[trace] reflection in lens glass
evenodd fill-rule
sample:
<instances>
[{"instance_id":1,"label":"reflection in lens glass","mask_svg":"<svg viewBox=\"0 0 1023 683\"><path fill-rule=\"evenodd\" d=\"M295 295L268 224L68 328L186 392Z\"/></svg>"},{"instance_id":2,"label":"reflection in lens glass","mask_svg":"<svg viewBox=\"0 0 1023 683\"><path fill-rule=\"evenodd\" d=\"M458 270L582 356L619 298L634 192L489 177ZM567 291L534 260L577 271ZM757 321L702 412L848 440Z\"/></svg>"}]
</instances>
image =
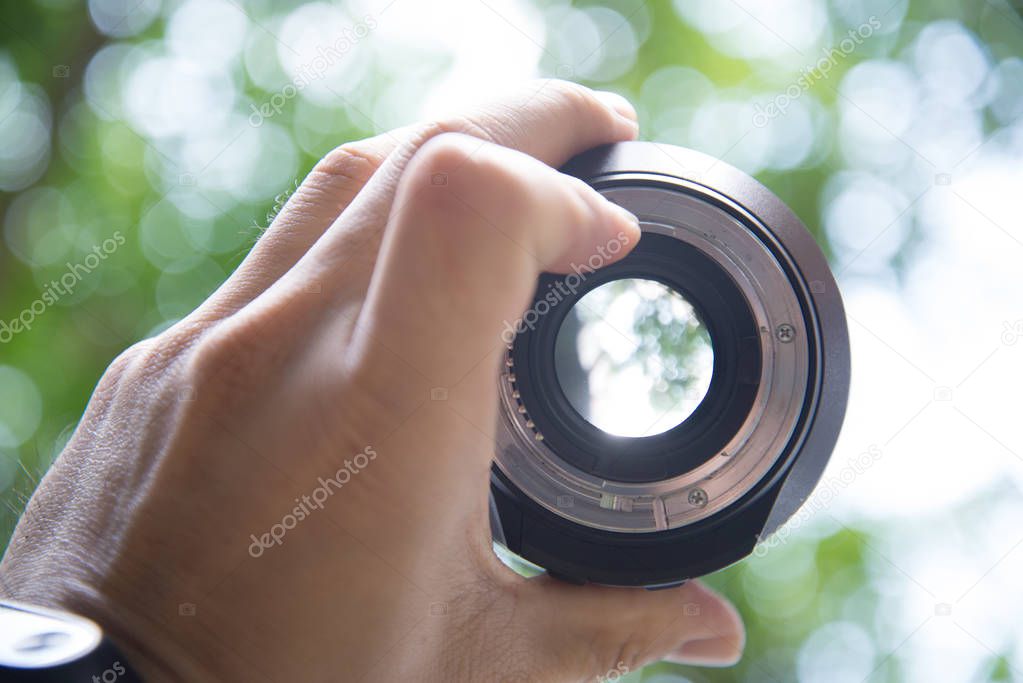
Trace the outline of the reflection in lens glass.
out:
<instances>
[{"instance_id":1,"label":"reflection in lens glass","mask_svg":"<svg viewBox=\"0 0 1023 683\"><path fill-rule=\"evenodd\" d=\"M710 336L691 305L680 293L656 281L641 279L624 279L607 283L584 295L568 314L558 333L555 349L555 367L558 380L571 405L593 425L611 434L633 437L655 435L675 427L691 415L708 392L713 368L713 352Z\"/></svg>"}]
</instances>

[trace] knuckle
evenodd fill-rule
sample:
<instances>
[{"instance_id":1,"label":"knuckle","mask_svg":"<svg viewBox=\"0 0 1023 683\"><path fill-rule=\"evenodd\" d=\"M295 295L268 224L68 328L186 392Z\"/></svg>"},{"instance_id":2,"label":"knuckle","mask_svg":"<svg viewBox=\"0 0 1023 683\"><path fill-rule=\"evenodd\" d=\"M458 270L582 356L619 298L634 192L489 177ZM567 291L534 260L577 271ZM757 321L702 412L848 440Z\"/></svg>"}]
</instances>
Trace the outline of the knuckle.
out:
<instances>
[{"instance_id":1,"label":"knuckle","mask_svg":"<svg viewBox=\"0 0 1023 683\"><path fill-rule=\"evenodd\" d=\"M122 351L110 364L105 373L105 377L118 378L128 373L138 358L148 355L153 345L153 339L147 339L135 343Z\"/></svg>"},{"instance_id":2,"label":"knuckle","mask_svg":"<svg viewBox=\"0 0 1023 683\"><path fill-rule=\"evenodd\" d=\"M434 173L451 174L472 157L472 147L474 143L478 147L478 142L473 143L470 137L464 133L449 131L444 131L433 135L420 146L410 162L409 172L413 174L426 174L426 180L431 180Z\"/></svg>"},{"instance_id":3,"label":"knuckle","mask_svg":"<svg viewBox=\"0 0 1023 683\"><path fill-rule=\"evenodd\" d=\"M341 145L328 152L314 167L313 172L362 183L368 180L378 166L381 161L378 155L359 142L349 142Z\"/></svg>"},{"instance_id":4,"label":"knuckle","mask_svg":"<svg viewBox=\"0 0 1023 683\"><path fill-rule=\"evenodd\" d=\"M422 210L455 215L469 213L475 222L502 215L505 209L512 208L514 200L521 202L524 194L521 182L517 174L493 154L489 145L462 133L442 133L423 144L410 163L405 178L411 192L408 200L412 203L414 211ZM465 223L460 221L440 222L454 229ZM488 149L480 148L481 144L488 145Z\"/></svg>"},{"instance_id":5,"label":"knuckle","mask_svg":"<svg viewBox=\"0 0 1023 683\"><path fill-rule=\"evenodd\" d=\"M581 180L571 181L523 153L462 134L449 132L437 135L423 144L406 166L396 204L398 213L411 219L398 222L402 230L419 230L426 224L437 235L437 256L448 261L453 273L461 272L493 250L507 251L514 244L521 248L515 251L524 258L541 252L537 226L565 220L574 225L586 225L596 214L595 205L584 192L591 192Z\"/></svg>"},{"instance_id":6,"label":"knuckle","mask_svg":"<svg viewBox=\"0 0 1023 683\"><path fill-rule=\"evenodd\" d=\"M500 133L504 127L500 119L482 111L469 114L453 114L439 119L428 121L418 125L415 134L407 141L407 148L411 154L416 154L423 146L437 138L453 135L474 138L477 146L480 140L493 143L498 143L501 137Z\"/></svg>"},{"instance_id":7,"label":"knuckle","mask_svg":"<svg viewBox=\"0 0 1023 683\"><path fill-rule=\"evenodd\" d=\"M183 359L189 342L185 335L175 334L172 328L156 336L139 341L124 350L113 359L98 382L90 402L89 410L92 415L100 415L121 401L135 401L140 394L156 396L178 391L178 365Z\"/></svg>"},{"instance_id":8,"label":"knuckle","mask_svg":"<svg viewBox=\"0 0 1023 683\"><path fill-rule=\"evenodd\" d=\"M565 110L568 115L578 117L582 119L591 118L596 115L611 120L611 115L606 106L597 99L592 90L584 86L573 82L556 79L549 79L541 83L539 91L542 95L545 94L558 109Z\"/></svg>"},{"instance_id":9,"label":"knuckle","mask_svg":"<svg viewBox=\"0 0 1023 683\"><path fill-rule=\"evenodd\" d=\"M452 133L465 135L489 142L496 142L499 136L495 135L492 129L498 129L502 126L499 121L480 113L475 117L467 115L456 115L440 121L435 124L434 129L441 134ZM477 118L483 122L477 122Z\"/></svg>"},{"instance_id":10,"label":"knuckle","mask_svg":"<svg viewBox=\"0 0 1023 683\"><path fill-rule=\"evenodd\" d=\"M314 167L299 194L311 192L314 198L319 192L327 199L334 201L346 201L356 194L369 180L383 161L379 154L374 151L371 146L362 142L349 142L335 148L326 154Z\"/></svg>"},{"instance_id":11,"label":"knuckle","mask_svg":"<svg viewBox=\"0 0 1023 683\"><path fill-rule=\"evenodd\" d=\"M259 342L261 336L246 325L225 323L210 330L195 345L186 365L184 390L219 404L229 401L235 402L238 398L249 395L266 376L269 359L265 345Z\"/></svg>"},{"instance_id":12,"label":"knuckle","mask_svg":"<svg viewBox=\"0 0 1023 683\"><path fill-rule=\"evenodd\" d=\"M142 360L152 354L153 340L144 340L134 344L121 352L109 365L103 374L95 390L94 395L99 402L113 397L123 382L134 376L138 367L145 364Z\"/></svg>"},{"instance_id":13,"label":"knuckle","mask_svg":"<svg viewBox=\"0 0 1023 683\"><path fill-rule=\"evenodd\" d=\"M181 356L189 341L186 335L177 332L172 328L155 337L144 339L133 344L118 354L106 369L97 389L97 394L107 393L118 388L124 380L141 381L148 381L152 378L162 376Z\"/></svg>"}]
</instances>

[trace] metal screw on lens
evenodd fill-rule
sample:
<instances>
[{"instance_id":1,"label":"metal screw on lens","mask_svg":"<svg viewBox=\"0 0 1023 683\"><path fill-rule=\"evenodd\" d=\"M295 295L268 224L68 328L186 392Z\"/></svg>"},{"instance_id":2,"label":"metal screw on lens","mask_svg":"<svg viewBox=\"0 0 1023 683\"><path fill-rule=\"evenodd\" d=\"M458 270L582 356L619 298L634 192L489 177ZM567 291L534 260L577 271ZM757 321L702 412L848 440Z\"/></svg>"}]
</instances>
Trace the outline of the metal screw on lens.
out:
<instances>
[{"instance_id":1,"label":"metal screw on lens","mask_svg":"<svg viewBox=\"0 0 1023 683\"><path fill-rule=\"evenodd\" d=\"M708 501L707 493L702 488L693 488L688 495L688 502L695 507L704 507Z\"/></svg>"},{"instance_id":2,"label":"metal screw on lens","mask_svg":"<svg viewBox=\"0 0 1023 683\"><path fill-rule=\"evenodd\" d=\"M502 367L498 404L500 415L491 481L494 539L509 551L569 581L659 587L713 571L751 553L762 555L769 547L764 541L799 510L832 453L845 410L849 376L848 332L839 292L815 239L779 199L742 172L692 151L652 143L630 142L593 149L561 168L631 212L657 218L643 224L643 246L625 256L624 264L564 296L570 275L557 290L561 314L543 316L505 342L513 365ZM715 320L714 359L725 367L741 365L743 371L717 377L738 382L717 393L695 417L726 418L689 458L675 458L674 435L648 447L641 437L602 437L586 415L574 409L554 365L557 338L575 336L575 319L567 314L603 276L610 281L647 278L696 298L694 307ZM544 311L556 279L545 274L537 280L532 311ZM582 399L604 393L589 385L577 392ZM643 566L636 565L637 539L643 543ZM691 260L707 266L698 270L681 267ZM676 432L687 439L702 428ZM675 549L684 536L685 553ZM697 388L686 382L682 394Z\"/></svg>"}]
</instances>

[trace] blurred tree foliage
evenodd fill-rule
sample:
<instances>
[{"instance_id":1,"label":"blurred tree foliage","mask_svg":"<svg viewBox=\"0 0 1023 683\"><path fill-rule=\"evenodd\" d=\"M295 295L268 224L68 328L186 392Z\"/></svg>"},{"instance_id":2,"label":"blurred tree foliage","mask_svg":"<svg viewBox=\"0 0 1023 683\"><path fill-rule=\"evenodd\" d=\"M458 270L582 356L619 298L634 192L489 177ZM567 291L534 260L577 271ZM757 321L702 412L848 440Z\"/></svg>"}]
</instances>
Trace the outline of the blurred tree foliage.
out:
<instances>
[{"instance_id":1,"label":"blurred tree foliage","mask_svg":"<svg viewBox=\"0 0 1023 683\"><path fill-rule=\"evenodd\" d=\"M124 247L115 250L69 294L33 318L31 329L0 345L0 365L15 367L35 384L35 390L15 394L15 383L0 387L4 409L31 421L33 410L41 413L29 439L0 435L0 478L6 511L0 533L5 542L29 494L67 440L103 370L122 349L169 324L203 300L237 264L297 182L322 154L339 143L377 132L355 104L373 96L395 74L383 72L350 99L331 108L291 101L272 122L295 141L295 176L258 195L242 197L205 189L147 136L99 103L86 104L86 73L90 62L104 46L163 40L167 15L159 16L139 34L116 39L95 30L86 2L38 0L0 5L0 55L13 69L22 91L49 104L40 119L50 131L50 158L44 172L25 186L0 193L6 239L0 239L0 320L12 321L41 297L48 284L118 231L127 239ZM841 526L824 511L817 522L768 551L708 579L737 602L749 625L748 654L737 667L720 671L661 665L628 676L632 681L796 681L800 646L820 626L840 619L874 638L885 627L873 618L882 597L870 574L871 533ZM726 54L679 16L670 0L579 2L578 6L610 6L626 17L643 16L649 35L641 43L632 68L612 81L589 84L639 97L652 73L670 64L701 71L719 90L757 85L764 94L782 92L800 73L765 73L755 62ZM982 35L996 58L1019 54L1019 16L1003 1L892 0L892 8L907 9L900 28L839 61L826 83L811 90L826 111L835 109L842 75L863 60L905 49L921 26L937 18L953 18ZM827 179L843 167L833 124L815 156L802 165L782 171L762 170L757 176L801 216L829 253L833 252L820 225L822 194ZM268 24L300 3L256 0L242 3L255 23ZM230 70L242 102L263 103L273 97L240 67ZM877 651L870 680L877 683L903 680L899 656ZM50 255L39 261L14 253L25 245L11 218L31 204L33 254ZM193 192L209 217L190 221L164 199L172 192ZM1011 668L1004 657L991 655L989 680L1011 680ZM832 35L839 39L850 26L833 8L857 3L831 1ZM0 95L0 120L7 116L13 86L8 78ZM550 75L563 75L548 52L540 69ZM690 93L660 93L685 105ZM659 93L640 99L640 114L647 122L646 104ZM443 70L444 62L419 65L420 71ZM154 239L165 261L148 257ZM672 136L654 126L652 135L673 143ZM330 126L309 126L310 111ZM167 230L149 228L145 242L139 237L148 221ZM901 250L895 261L912 254L912 241ZM548 26L549 35L559 37L559 26ZM193 255L182 247L201 243ZM818 57L807 54L808 67Z\"/></svg>"}]
</instances>

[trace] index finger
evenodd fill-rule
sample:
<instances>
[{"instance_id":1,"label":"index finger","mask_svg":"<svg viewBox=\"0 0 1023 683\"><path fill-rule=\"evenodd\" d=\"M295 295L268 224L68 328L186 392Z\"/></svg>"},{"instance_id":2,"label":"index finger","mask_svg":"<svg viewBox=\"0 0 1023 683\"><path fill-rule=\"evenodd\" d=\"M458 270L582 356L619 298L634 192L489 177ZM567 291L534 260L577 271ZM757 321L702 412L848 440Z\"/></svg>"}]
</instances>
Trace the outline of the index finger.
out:
<instances>
[{"instance_id":1,"label":"index finger","mask_svg":"<svg viewBox=\"0 0 1023 683\"><path fill-rule=\"evenodd\" d=\"M287 288L296 283L300 291L309 280L355 307L366 291L376 261L385 222L390 213L398 180L410 159L427 141L445 132L461 133L526 153L551 166L558 166L576 153L601 144L634 139L638 131L635 111L626 99L615 93L596 91L571 82L549 79L523 84L502 97L481 104L463 113L448 115L431 122L415 124L365 140L340 145L317 164L293 198L301 208L299 220L285 220L262 238L248 258L203 308L211 307L231 314L273 288ZM292 218L289 204L278 218ZM330 282L322 282L324 273L331 273Z\"/></svg>"},{"instance_id":2,"label":"index finger","mask_svg":"<svg viewBox=\"0 0 1023 683\"><path fill-rule=\"evenodd\" d=\"M641 238L638 220L577 178L565 175L521 152L485 142L480 145L467 136L450 134L433 139L419 151L403 177L378 264L359 321L351 364L366 371L365 385L377 385L388 395L410 390L410 377L422 377L434 387L452 389L452 403L466 403L462 415L483 432L492 424L491 414L496 405L496 379L490 358L506 346L501 332L524 310L541 271L581 274L596 267L593 256L602 254L601 266L623 257ZM442 186L430 181L439 173L448 179ZM406 370L391 381L393 366Z\"/></svg>"},{"instance_id":3,"label":"index finger","mask_svg":"<svg viewBox=\"0 0 1023 683\"><path fill-rule=\"evenodd\" d=\"M361 298L365 293L376 259L386 218L391 214L398 182L412 157L431 139L445 133L461 133L479 140L479 145L490 143L522 152L550 166L559 166L577 153L601 144L634 139L638 130L632 106L623 98L612 93L600 93L580 85L564 81L546 80L532 83L498 99L486 103L468 112L410 128L406 139L397 144L364 188L305 257L312 273L332 272L337 289L345 290L350 300Z\"/></svg>"}]
</instances>

